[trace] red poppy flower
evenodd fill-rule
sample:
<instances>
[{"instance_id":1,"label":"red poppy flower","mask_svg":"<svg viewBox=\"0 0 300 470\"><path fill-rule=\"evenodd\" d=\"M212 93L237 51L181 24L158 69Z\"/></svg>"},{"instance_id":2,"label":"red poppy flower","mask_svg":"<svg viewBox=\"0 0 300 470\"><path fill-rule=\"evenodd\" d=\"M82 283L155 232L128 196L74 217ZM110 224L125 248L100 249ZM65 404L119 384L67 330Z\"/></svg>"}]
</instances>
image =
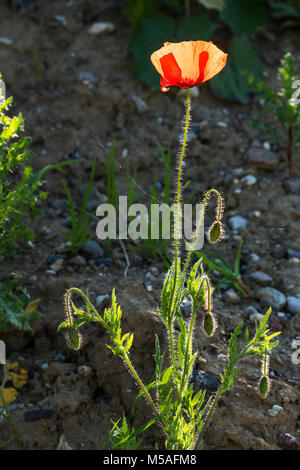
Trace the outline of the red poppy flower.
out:
<instances>
[{"instance_id":1,"label":"red poppy flower","mask_svg":"<svg viewBox=\"0 0 300 470\"><path fill-rule=\"evenodd\" d=\"M151 61L156 69L161 74L161 91L165 92L169 90L167 87L174 85L183 88L190 88L205 82L210 79L222 70L226 63L227 55L211 42L201 41L186 41L188 42L172 43L166 42L163 47L156 51L151 56Z\"/></svg>"}]
</instances>

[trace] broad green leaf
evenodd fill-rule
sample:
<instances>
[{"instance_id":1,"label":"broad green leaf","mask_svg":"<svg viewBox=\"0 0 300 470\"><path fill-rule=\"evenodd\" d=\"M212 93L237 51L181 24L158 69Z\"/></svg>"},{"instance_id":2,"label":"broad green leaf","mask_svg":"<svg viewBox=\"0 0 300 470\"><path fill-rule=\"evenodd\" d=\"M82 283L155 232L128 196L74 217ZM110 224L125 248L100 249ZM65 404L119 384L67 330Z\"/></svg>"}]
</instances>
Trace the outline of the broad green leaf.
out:
<instances>
[{"instance_id":1,"label":"broad green leaf","mask_svg":"<svg viewBox=\"0 0 300 470\"><path fill-rule=\"evenodd\" d=\"M257 29L266 22L266 11L267 7L265 2L261 0L226 0L224 9L220 15L221 19L227 23L236 34L247 34L251 35L256 33Z\"/></svg>"},{"instance_id":2,"label":"broad green leaf","mask_svg":"<svg viewBox=\"0 0 300 470\"><path fill-rule=\"evenodd\" d=\"M216 24L211 21L205 13L204 14L191 16L184 19L179 25L176 35L176 41L181 42L179 41L202 40L206 41L210 40L212 33L216 27Z\"/></svg>"},{"instance_id":3,"label":"broad green leaf","mask_svg":"<svg viewBox=\"0 0 300 470\"><path fill-rule=\"evenodd\" d=\"M149 86L152 90L159 89L159 83L160 77L158 73L155 69L150 60L151 54L156 50L162 47L165 42L171 41L175 31L175 23L172 18L162 14L158 14L144 19L140 24L130 43L130 50L133 54L134 58L134 64L135 70L139 78Z\"/></svg>"},{"instance_id":4,"label":"broad green leaf","mask_svg":"<svg viewBox=\"0 0 300 470\"><path fill-rule=\"evenodd\" d=\"M230 41L228 48L228 58L226 66L220 73L210 81L210 86L214 94L219 98L227 100L237 101L243 104L249 103L250 97L254 90L253 85L249 84L248 75L251 74L254 78L256 82L259 78L261 73L261 63L258 54L247 37L243 36L240 37L236 36Z\"/></svg>"}]
</instances>

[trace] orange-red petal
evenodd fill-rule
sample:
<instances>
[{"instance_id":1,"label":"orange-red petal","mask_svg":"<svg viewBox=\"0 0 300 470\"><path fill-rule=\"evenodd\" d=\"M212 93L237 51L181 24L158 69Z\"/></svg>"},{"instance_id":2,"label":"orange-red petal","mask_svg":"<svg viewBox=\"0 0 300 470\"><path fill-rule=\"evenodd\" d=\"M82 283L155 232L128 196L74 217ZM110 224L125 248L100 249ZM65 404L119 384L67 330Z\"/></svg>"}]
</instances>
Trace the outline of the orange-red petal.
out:
<instances>
[{"instance_id":1,"label":"orange-red petal","mask_svg":"<svg viewBox=\"0 0 300 470\"><path fill-rule=\"evenodd\" d=\"M176 85L182 88L192 87L207 81L222 70L226 63L227 55L211 42L201 41L185 41L180 43L165 43L162 48L154 52L151 56L151 61L161 76L161 90L166 92L168 86Z\"/></svg>"}]
</instances>

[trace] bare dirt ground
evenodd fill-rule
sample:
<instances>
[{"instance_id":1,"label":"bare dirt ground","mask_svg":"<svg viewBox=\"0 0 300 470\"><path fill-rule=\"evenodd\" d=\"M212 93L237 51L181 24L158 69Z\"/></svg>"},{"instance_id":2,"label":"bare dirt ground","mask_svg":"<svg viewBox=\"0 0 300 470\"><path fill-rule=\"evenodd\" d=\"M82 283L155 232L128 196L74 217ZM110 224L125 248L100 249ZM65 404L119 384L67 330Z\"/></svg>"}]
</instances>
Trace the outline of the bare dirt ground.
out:
<instances>
[{"instance_id":1,"label":"bare dirt ground","mask_svg":"<svg viewBox=\"0 0 300 470\"><path fill-rule=\"evenodd\" d=\"M194 138L190 142L184 178L199 195L212 186L221 191L225 201L224 222L226 237L215 249L233 264L240 236L244 239L241 269L244 281L254 294L251 298L234 298L223 290L214 302L218 328L212 340L199 331L194 341L199 353L197 367L215 377L223 370L229 336L242 318L252 332L251 306L263 314L268 307L260 290L265 283L284 294L284 303L273 303L272 326L274 331L281 329L280 344L272 354L270 362L271 393L265 401L261 399L256 388L261 368L256 360L242 363L239 381L220 403L206 435L205 449L278 449L276 438L277 431L285 431L299 438L299 366L292 363L292 341L300 335L299 310L292 308L290 298L300 294L300 185L285 183L290 177L283 150L249 124L256 107L218 101L211 93L208 86L203 86L192 104ZM12 44L0 44L0 70L6 83L8 96L14 96L14 113L22 112L35 156L31 161L35 169L76 157L79 162L69 167L65 177L78 204L88 181L93 155L98 157L91 212L95 210L106 190L106 148L115 138L117 154L117 176L120 194L126 189L126 164L136 169L137 179L146 199L157 172L161 176L164 170L156 144L157 140L165 149L172 137L172 168L175 169L177 146L185 100L179 90L172 89L167 95L151 91L136 78L128 48L130 37L128 23L121 13L119 1L40 2L40 7L23 13L12 8L11 2L2 1L0 7L0 36L11 38ZM41 298L40 308L41 316L33 325L33 334L14 332L5 336L9 362L17 361L29 374L28 382L11 406L11 414L25 449L56 449L63 434L72 449L99 449L112 426L111 421L119 419L124 411L129 414L137 393L135 384L121 362L105 346L108 339L100 329L90 326L84 329L84 346L78 354L68 348L63 334L57 334L57 327L64 317L63 296L68 287L88 288L93 299L111 293L113 285L124 312L123 330L135 332L132 359L145 381L150 380L153 369L154 337L155 331L164 345L165 332L159 319L152 313L158 304L165 268L159 260L151 260L144 251L128 252L131 264L124 280L126 264L122 248L117 242L105 248L106 264L98 265L83 252L80 266L69 257L57 271L50 268L64 240L60 229L68 227L68 211L60 174L48 172L43 187L49 194L42 207L44 214L35 222L36 236L34 249L24 248L21 256L1 267L1 280L7 279L12 271L20 273L32 299ZM271 76L275 77L280 58L286 50L297 51L300 36L292 29L272 30L276 43L261 33L255 43ZM280 161L268 170L250 163L247 157L255 139L266 152L269 144ZM116 26L113 32L99 36L88 34L88 28L96 21L110 21ZM133 424L136 428L152 416L144 403L138 403ZM162 436L152 427L145 436L145 447L152 449ZM247 226L235 232L229 219L237 214L247 219ZM0 440L10 437L5 423L0 422ZM268 282L252 276L259 270L272 277ZM145 278L150 271L153 291L146 290ZM145 102L141 110L137 106L137 97ZM274 405L280 405L276 413L269 412ZM49 409L42 417L36 410Z\"/></svg>"}]
</instances>

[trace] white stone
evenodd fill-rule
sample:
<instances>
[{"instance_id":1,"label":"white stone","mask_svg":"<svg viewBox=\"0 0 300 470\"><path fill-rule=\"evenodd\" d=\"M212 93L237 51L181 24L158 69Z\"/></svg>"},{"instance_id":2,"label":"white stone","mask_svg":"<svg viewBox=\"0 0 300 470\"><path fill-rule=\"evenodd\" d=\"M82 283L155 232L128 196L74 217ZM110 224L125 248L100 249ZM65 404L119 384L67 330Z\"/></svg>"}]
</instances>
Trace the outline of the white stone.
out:
<instances>
[{"instance_id":1,"label":"white stone","mask_svg":"<svg viewBox=\"0 0 300 470\"><path fill-rule=\"evenodd\" d=\"M269 409L268 412L269 416L273 416L272 417L277 415L279 413L277 411L273 409Z\"/></svg>"},{"instance_id":2,"label":"white stone","mask_svg":"<svg viewBox=\"0 0 300 470\"><path fill-rule=\"evenodd\" d=\"M253 321L262 321L264 319L264 315L259 313L260 312L257 312L253 313L250 317L250 319Z\"/></svg>"},{"instance_id":3,"label":"white stone","mask_svg":"<svg viewBox=\"0 0 300 470\"><path fill-rule=\"evenodd\" d=\"M113 23L109 22L96 22L88 29L89 34L98 35L99 35L112 32L115 30L115 26Z\"/></svg>"},{"instance_id":4,"label":"white stone","mask_svg":"<svg viewBox=\"0 0 300 470\"><path fill-rule=\"evenodd\" d=\"M12 39L11 39L7 37L0 37L0 44L6 45L9 46L13 44L13 43Z\"/></svg>"}]
</instances>

